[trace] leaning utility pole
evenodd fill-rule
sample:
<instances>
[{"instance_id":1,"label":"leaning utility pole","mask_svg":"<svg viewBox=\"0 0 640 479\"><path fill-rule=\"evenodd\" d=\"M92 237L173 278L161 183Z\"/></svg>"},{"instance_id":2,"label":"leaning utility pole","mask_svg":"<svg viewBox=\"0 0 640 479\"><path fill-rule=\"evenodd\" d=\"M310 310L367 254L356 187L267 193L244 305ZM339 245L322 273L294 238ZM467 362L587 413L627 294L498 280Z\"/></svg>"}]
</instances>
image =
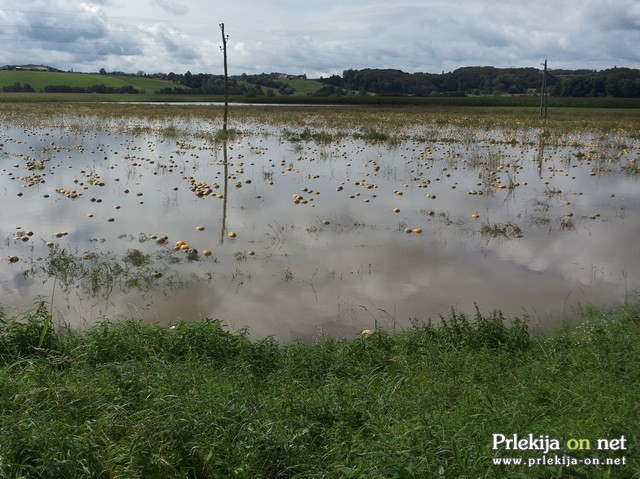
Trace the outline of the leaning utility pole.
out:
<instances>
[{"instance_id":1,"label":"leaning utility pole","mask_svg":"<svg viewBox=\"0 0 640 479\"><path fill-rule=\"evenodd\" d=\"M223 127L223 131L227 132L228 106L228 80L227 57L227 46L228 36L229 35L225 36L224 27L224 23L220 23L220 25L222 36L222 48L224 59L224 112Z\"/></svg>"},{"instance_id":2,"label":"leaning utility pole","mask_svg":"<svg viewBox=\"0 0 640 479\"><path fill-rule=\"evenodd\" d=\"M544 68L542 84L541 100L540 111L540 119L546 119L547 117L548 98L547 83L547 60L546 58L543 64Z\"/></svg>"}]
</instances>

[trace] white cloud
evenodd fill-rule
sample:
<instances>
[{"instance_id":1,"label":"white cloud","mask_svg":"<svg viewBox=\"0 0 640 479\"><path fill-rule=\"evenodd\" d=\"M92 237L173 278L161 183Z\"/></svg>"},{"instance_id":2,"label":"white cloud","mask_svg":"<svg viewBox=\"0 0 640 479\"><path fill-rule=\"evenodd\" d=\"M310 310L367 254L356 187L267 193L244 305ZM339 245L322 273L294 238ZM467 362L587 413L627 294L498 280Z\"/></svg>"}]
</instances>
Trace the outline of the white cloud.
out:
<instances>
[{"instance_id":1,"label":"white cloud","mask_svg":"<svg viewBox=\"0 0 640 479\"><path fill-rule=\"evenodd\" d=\"M229 38L231 74L279 71L317 76L341 72L350 68L394 68L406 71L440 72L471 65L516 66L537 66L547 57L552 68L608 68L614 66L640 67L640 7L635 0L591 0L494 2L489 0L376 2L328 0L320 4L280 0L267 3L254 1L217 3L193 0L186 5L175 0L150 0L146 3L123 0L86 1L78 4L67 0L27 0L17 6L7 0L0 0L0 39L5 47L5 63L46 63L64 69L94 71L107 64L114 70L221 72L222 58L216 45L220 43L219 23L224 22Z\"/></svg>"},{"instance_id":2,"label":"white cloud","mask_svg":"<svg viewBox=\"0 0 640 479\"><path fill-rule=\"evenodd\" d=\"M169 0L153 0L152 5L160 7L164 11L170 14L181 15L186 15L190 9L183 3L174 2Z\"/></svg>"}]
</instances>

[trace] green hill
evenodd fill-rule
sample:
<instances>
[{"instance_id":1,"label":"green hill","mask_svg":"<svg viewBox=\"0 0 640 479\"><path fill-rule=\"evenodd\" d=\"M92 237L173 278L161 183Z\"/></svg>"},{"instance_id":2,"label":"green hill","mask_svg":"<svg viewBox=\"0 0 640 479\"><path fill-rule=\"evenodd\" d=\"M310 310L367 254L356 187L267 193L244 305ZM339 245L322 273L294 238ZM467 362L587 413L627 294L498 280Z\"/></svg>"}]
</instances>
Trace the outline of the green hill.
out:
<instances>
[{"instance_id":1,"label":"green hill","mask_svg":"<svg viewBox=\"0 0 640 479\"><path fill-rule=\"evenodd\" d=\"M303 94L301 95L311 94L315 93L323 87L323 85L320 81L305 79L292 79L288 80L281 80L295 90L297 94Z\"/></svg>"},{"instance_id":2,"label":"green hill","mask_svg":"<svg viewBox=\"0 0 640 479\"><path fill-rule=\"evenodd\" d=\"M137 90L152 93L164 88L183 88L187 90L190 88L169 81L130 75L106 75L82 73L52 72L5 70L1 70L0 75L0 91L5 87L11 87L18 83L22 86L29 85L37 92L43 92L47 86L66 86L74 88L86 88L96 85L102 85L113 88L119 88L131 86ZM291 80L281 80L280 83L286 84L295 90L296 95L313 94L323 86L320 82L314 80L295 79ZM254 87L252 82L241 82Z\"/></svg>"},{"instance_id":3,"label":"green hill","mask_svg":"<svg viewBox=\"0 0 640 479\"><path fill-rule=\"evenodd\" d=\"M0 90L4 87L10 87L18 83L24 86L28 84L36 91L42 92L46 86L65 86L83 88L101 84L107 87L119 88L131 86L137 90L143 90L147 93L152 93L162 88L173 88L179 86L170 81L137 76L89 74L81 73L49 72L4 70L0 72Z\"/></svg>"}]
</instances>

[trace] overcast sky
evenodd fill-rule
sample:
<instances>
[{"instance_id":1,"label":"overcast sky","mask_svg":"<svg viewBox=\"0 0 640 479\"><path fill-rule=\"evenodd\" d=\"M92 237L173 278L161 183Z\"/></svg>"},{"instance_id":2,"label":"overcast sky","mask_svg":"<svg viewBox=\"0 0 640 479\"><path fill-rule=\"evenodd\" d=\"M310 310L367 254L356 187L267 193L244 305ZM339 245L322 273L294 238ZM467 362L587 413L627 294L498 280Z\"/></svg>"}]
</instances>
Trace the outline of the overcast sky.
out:
<instances>
[{"instance_id":1,"label":"overcast sky","mask_svg":"<svg viewBox=\"0 0 640 479\"><path fill-rule=\"evenodd\" d=\"M550 68L586 68L599 70L616 66L640 68L640 0L386 0L365 0L308 2L301 0L229 0L224 2L207 0L90 0L80 2L68 0L0 0L0 65L30 63L45 64L65 70L92 72L100 70L133 72L222 73L221 37L219 25L223 21L229 38L229 74L272 72L307 74L310 78L342 73L344 69L393 68L405 71L438 73L464 66L537 67L547 58Z\"/></svg>"}]
</instances>

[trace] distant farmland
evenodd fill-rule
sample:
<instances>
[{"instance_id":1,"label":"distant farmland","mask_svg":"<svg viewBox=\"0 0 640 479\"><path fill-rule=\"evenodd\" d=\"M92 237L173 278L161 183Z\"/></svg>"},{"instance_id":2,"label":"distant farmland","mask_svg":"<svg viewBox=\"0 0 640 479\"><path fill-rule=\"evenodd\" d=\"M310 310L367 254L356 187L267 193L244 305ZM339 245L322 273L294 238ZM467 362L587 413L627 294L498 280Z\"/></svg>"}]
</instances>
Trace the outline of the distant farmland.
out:
<instances>
[{"instance_id":1,"label":"distant farmland","mask_svg":"<svg viewBox=\"0 0 640 479\"><path fill-rule=\"evenodd\" d=\"M0 90L4 87L10 87L18 83L24 86L28 83L35 91L42 92L46 86L65 86L83 88L99 85L103 85L107 87L119 88L131 86L137 90L152 93L159 89L181 87L170 81L134 76L105 75L77 73L28 71L0 71Z\"/></svg>"},{"instance_id":2,"label":"distant farmland","mask_svg":"<svg viewBox=\"0 0 640 479\"><path fill-rule=\"evenodd\" d=\"M86 88L98 85L114 88L121 88L130 86L143 93L152 94L159 90L168 88L190 90L188 87L166 80L154 79L130 75L107 75L76 73L28 71L12 71L0 71L0 92L5 87L12 87L19 82L21 86L29 85L37 92L43 92L47 86L66 86L74 88ZM282 83L288 85L294 89L297 95L306 95L315 93L323 86L320 81L296 79L297 80L283 80Z\"/></svg>"},{"instance_id":3,"label":"distant farmland","mask_svg":"<svg viewBox=\"0 0 640 479\"><path fill-rule=\"evenodd\" d=\"M205 93L197 88L191 88L171 81L131 75L109 75L57 72L0 70L0 102L93 101L195 101L220 102L224 100L223 92ZM317 95L323 84L319 80L305 79L279 80L280 84L287 85L294 90L292 94L282 95L277 88L262 86L235 78L232 80L254 94L231 93L230 97L233 102L304 104L361 105L379 106L383 105L441 107L498 107L539 108L541 98L536 95L483 95L457 96L435 95L425 96L370 94L362 95L355 91L345 91L341 96ZM549 108L579 108L640 109L640 98L584 97L566 97L550 96L548 102ZM116 91L102 91L92 88L99 85ZM55 87L47 93L45 88ZM258 88L263 94L255 94ZM33 89L23 89L27 85ZM268 90L274 94L267 95ZM17 83L20 89L15 89Z\"/></svg>"},{"instance_id":4,"label":"distant farmland","mask_svg":"<svg viewBox=\"0 0 640 479\"><path fill-rule=\"evenodd\" d=\"M289 80L284 80L284 83L288 84L292 88L299 94L313 94L322 88L323 84L320 82L315 80L301 79L293 79Z\"/></svg>"}]
</instances>

